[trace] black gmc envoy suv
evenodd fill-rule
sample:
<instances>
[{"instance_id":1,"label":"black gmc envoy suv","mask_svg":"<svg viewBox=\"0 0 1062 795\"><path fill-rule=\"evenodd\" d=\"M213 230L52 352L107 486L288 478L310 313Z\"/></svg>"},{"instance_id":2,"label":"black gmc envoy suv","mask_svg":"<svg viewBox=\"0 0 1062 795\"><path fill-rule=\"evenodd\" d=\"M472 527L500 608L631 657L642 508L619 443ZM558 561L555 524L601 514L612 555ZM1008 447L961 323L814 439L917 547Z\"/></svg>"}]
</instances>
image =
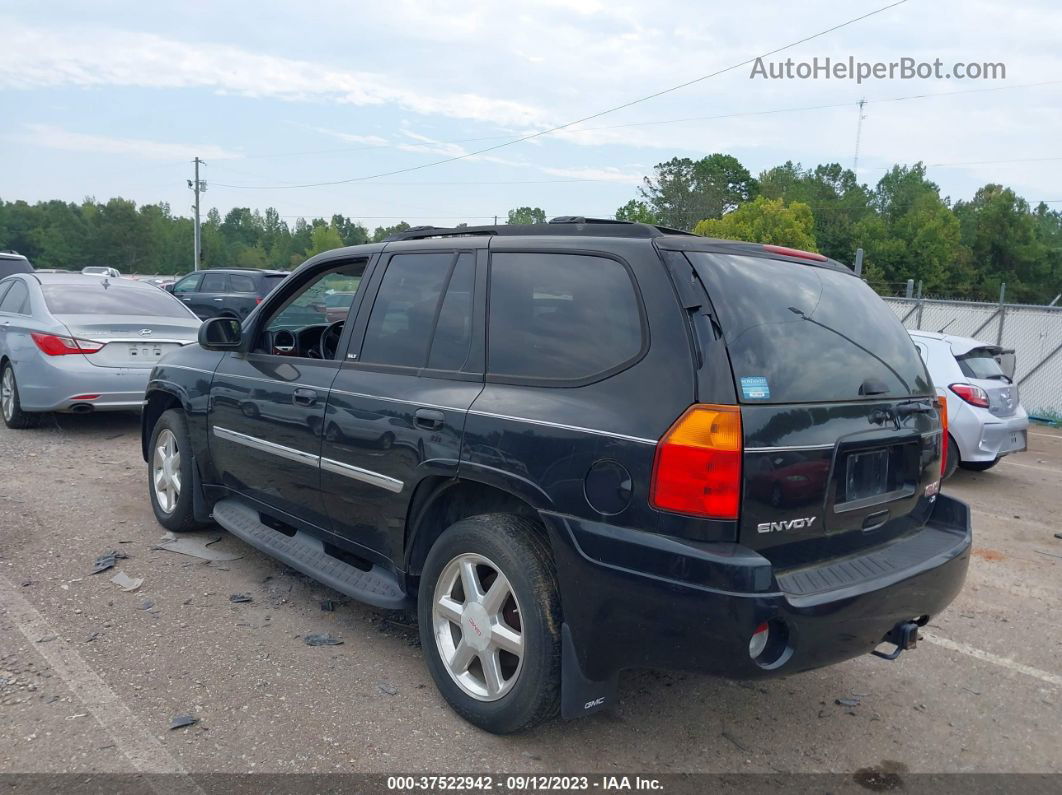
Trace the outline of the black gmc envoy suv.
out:
<instances>
[{"instance_id":1,"label":"black gmc envoy suv","mask_svg":"<svg viewBox=\"0 0 1062 795\"><path fill-rule=\"evenodd\" d=\"M170 353L153 369L143 414L143 448L153 509L162 526L180 532L212 520L248 543L345 594L381 608L416 608L427 665L442 695L461 716L492 733L515 732L550 718L586 715L614 701L618 671L634 667L685 669L743 678L794 673L872 652L888 659L915 645L919 628L948 605L963 585L972 541L967 506L939 493L946 419L913 342L889 308L849 269L820 255L774 246L715 240L648 225L566 217L542 225L411 229L384 242L334 250L314 257L285 279L244 321L216 317L202 325L199 344ZM322 305L331 315L301 326Z\"/></svg>"}]
</instances>

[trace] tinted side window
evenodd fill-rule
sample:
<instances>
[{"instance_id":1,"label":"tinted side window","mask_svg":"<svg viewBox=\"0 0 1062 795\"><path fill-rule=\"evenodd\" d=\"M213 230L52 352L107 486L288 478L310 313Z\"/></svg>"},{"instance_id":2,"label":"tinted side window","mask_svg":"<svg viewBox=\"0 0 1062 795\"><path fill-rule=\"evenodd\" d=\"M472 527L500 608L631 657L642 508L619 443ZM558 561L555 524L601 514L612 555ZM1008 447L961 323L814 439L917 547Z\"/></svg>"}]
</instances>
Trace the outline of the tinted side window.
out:
<instances>
[{"instance_id":1,"label":"tinted side window","mask_svg":"<svg viewBox=\"0 0 1062 795\"><path fill-rule=\"evenodd\" d=\"M641 351L643 343L642 321L634 285L625 267L615 260L595 256L547 253L501 253L491 256L490 311L488 342L489 371L495 375L528 378L577 380L603 373L632 360Z\"/></svg>"},{"instance_id":2,"label":"tinted side window","mask_svg":"<svg viewBox=\"0 0 1062 795\"><path fill-rule=\"evenodd\" d=\"M415 367L423 367L426 360L437 308L454 260L453 252L401 254L391 257L369 318L362 348L361 361L375 363Z\"/></svg>"},{"instance_id":3,"label":"tinted side window","mask_svg":"<svg viewBox=\"0 0 1062 795\"><path fill-rule=\"evenodd\" d=\"M233 292L244 292L251 293L255 292L255 286L254 279L250 276L245 275L231 274L229 278L230 287Z\"/></svg>"},{"instance_id":4,"label":"tinted side window","mask_svg":"<svg viewBox=\"0 0 1062 795\"><path fill-rule=\"evenodd\" d=\"M428 362L428 368L457 371L462 368L468 356L472 335L472 318L475 269L474 254L462 253L456 264L439 311Z\"/></svg>"},{"instance_id":5,"label":"tinted side window","mask_svg":"<svg viewBox=\"0 0 1062 795\"><path fill-rule=\"evenodd\" d=\"M174 286L173 292L177 293L192 292L196 291L198 285L201 278L201 274L192 274L178 281Z\"/></svg>"},{"instance_id":6,"label":"tinted side window","mask_svg":"<svg viewBox=\"0 0 1062 795\"><path fill-rule=\"evenodd\" d=\"M202 287L199 289L203 292L226 292L228 288L227 285L227 277L223 274L214 274L208 273L203 275Z\"/></svg>"},{"instance_id":7,"label":"tinted side window","mask_svg":"<svg viewBox=\"0 0 1062 795\"><path fill-rule=\"evenodd\" d=\"M14 313L25 313L25 306L28 295L28 290L24 283L20 281L16 281L10 288L0 304L0 311Z\"/></svg>"}]
</instances>

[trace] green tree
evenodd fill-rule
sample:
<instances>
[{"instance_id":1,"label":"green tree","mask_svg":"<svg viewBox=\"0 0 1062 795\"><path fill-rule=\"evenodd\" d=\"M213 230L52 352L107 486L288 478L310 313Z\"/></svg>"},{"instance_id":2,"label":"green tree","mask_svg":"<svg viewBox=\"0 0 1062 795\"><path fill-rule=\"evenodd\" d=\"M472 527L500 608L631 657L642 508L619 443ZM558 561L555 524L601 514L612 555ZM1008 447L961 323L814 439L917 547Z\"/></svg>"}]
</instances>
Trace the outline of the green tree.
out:
<instances>
[{"instance_id":1,"label":"green tree","mask_svg":"<svg viewBox=\"0 0 1062 795\"><path fill-rule=\"evenodd\" d=\"M961 243L958 220L944 199L940 198L938 185L926 179L924 165L918 163L910 167L894 166L875 186L871 204L877 212L861 220L852 230L855 244L864 248L867 262L880 269L887 281L897 284L911 278L922 282L926 292L956 294L969 290L971 276L965 264L968 260L968 253Z\"/></svg>"},{"instance_id":2,"label":"green tree","mask_svg":"<svg viewBox=\"0 0 1062 795\"><path fill-rule=\"evenodd\" d=\"M706 219L718 219L755 195L758 189L757 182L734 156L716 153L696 161L686 158L676 158L656 165L654 177L644 177L644 183L638 190L661 225L689 231L700 221Z\"/></svg>"},{"instance_id":3,"label":"green tree","mask_svg":"<svg viewBox=\"0 0 1062 795\"><path fill-rule=\"evenodd\" d=\"M374 231L372 238L372 242L379 242L394 234L406 231L412 227L407 223L403 221L391 227L377 227Z\"/></svg>"},{"instance_id":4,"label":"green tree","mask_svg":"<svg viewBox=\"0 0 1062 795\"><path fill-rule=\"evenodd\" d=\"M635 199L632 199L616 210L615 220L644 223L654 225L658 223L658 220L650 207L646 202Z\"/></svg>"},{"instance_id":5,"label":"green tree","mask_svg":"<svg viewBox=\"0 0 1062 795\"><path fill-rule=\"evenodd\" d=\"M320 224L314 226L311 233L311 244L310 248L306 253L307 258L314 256L317 254L337 248L343 247L344 243L342 238L338 230L330 224Z\"/></svg>"},{"instance_id":6,"label":"green tree","mask_svg":"<svg viewBox=\"0 0 1062 795\"><path fill-rule=\"evenodd\" d=\"M809 251L817 251L813 229L814 221L811 209L805 204L796 201L787 206L781 199L772 200L758 195L753 201L746 203L719 219L708 219L700 221L693 230L695 234L718 238L781 245Z\"/></svg>"},{"instance_id":7,"label":"green tree","mask_svg":"<svg viewBox=\"0 0 1062 795\"><path fill-rule=\"evenodd\" d=\"M331 220L331 224L338 232L343 242L343 245L350 246L363 244L369 242L369 234L367 229L362 225L340 214L334 214Z\"/></svg>"},{"instance_id":8,"label":"green tree","mask_svg":"<svg viewBox=\"0 0 1062 795\"><path fill-rule=\"evenodd\" d=\"M541 208L525 206L514 209L508 210L507 223L518 225L543 224L547 221L545 212Z\"/></svg>"},{"instance_id":9,"label":"green tree","mask_svg":"<svg viewBox=\"0 0 1062 795\"><path fill-rule=\"evenodd\" d=\"M787 202L803 202L811 207L815 218L815 238L821 252L845 263L853 261L857 246L854 239L856 224L873 213L870 203L870 194L866 187L859 184L854 172L835 163L820 165L813 169L804 170L799 163L789 162L765 171L759 177L760 194L771 199L782 199Z\"/></svg>"},{"instance_id":10,"label":"green tree","mask_svg":"<svg viewBox=\"0 0 1062 795\"><path fill-rule=\"evenodd\" d=\"M988 184L978 190L971 201L956 203L955 214L959 220L962 241L970 249L970 260L976 272L976 286L985 297L998 295L1000 282L1007 282L1007 296L1016 301L1050 301L1053 296L1044 290L1052 273L1052 251L1057 258L1058 250L1057 237L1053 242L1045 206L1038 216L1032 213L1027 202L1009 189L997 184Z\"/></svg>"}]
</instances>

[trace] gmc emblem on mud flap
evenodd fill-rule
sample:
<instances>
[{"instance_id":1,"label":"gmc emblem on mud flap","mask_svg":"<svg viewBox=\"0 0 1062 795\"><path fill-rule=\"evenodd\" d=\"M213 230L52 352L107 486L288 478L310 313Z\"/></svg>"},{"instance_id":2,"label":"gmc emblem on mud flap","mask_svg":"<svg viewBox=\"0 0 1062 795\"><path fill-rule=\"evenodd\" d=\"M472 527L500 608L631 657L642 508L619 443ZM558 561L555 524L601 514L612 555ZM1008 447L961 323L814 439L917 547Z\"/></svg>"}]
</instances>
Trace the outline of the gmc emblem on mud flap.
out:
<instances>
[{"instance_id":1,"label":"gmc emblem on mud flap","mask_svg":"<svg viewBox=\"0 0 1062 795\"><path fill-rule=\"evenodd\" d=\"M788 520L760 523L757 526L758 533L764 533L777 532L810 528L817 517L813 516Z\"/></svg>"},{"instance_id":2,"label":"gmc emblem on mud flap","mask_svg":"<svg viewBox=\"0 0 1062 795\"><path fill-rule=\"evenodd\" d=\"M605 701L605 697L601 697L596 699L586 702L584 706L584 711L603 705Z\"/></svg>"}]
</instances>

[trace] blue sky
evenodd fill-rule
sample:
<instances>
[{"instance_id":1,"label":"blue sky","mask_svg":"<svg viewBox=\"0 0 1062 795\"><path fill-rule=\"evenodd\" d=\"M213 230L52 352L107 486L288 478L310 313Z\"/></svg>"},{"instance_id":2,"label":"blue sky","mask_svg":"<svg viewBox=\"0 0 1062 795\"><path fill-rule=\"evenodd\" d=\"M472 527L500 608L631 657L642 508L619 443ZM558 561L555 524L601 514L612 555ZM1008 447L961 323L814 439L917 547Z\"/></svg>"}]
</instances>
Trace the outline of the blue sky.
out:
<instances>
[{"instance_id":1,"label":"blue sky","mask_svg":"<svg viewBox=\"0 0 1062 795\"><path fill-rule=\"evenodd\" d=\"M140 202L169 201L175 213L189 213L191 157L205 159L206 207L273 206L290 219L341 212L374 227L404 219L414 223L484 222L518 205L540 205L549 214L609 215L635 194L638 182L661 159L724 152L737 156L753 173L784 161L853 163L858 99L867 98L858 176L872 185L893 162L925 161L945 194L959 200L990 180L1010 185L1031 201L1062 200L1062 53L1062 7L1051 0L1002 3L914 0L773 57L896 60L1004 62L1004 80L752 80L747 66L567 130L462 160L389 177L319 188L278 188L274 186L347 179L414 167L545 129L715 71L888 4L889 0L728 3L525 0L518 4L482 2L229 2L225 3L12 2L0 5L6 52L0 71L0 197L8 200L123 196ZM769 113L819 104L842 107ZM926 99L887 100L925 93Z\"/></svg>"}]
</instances>

